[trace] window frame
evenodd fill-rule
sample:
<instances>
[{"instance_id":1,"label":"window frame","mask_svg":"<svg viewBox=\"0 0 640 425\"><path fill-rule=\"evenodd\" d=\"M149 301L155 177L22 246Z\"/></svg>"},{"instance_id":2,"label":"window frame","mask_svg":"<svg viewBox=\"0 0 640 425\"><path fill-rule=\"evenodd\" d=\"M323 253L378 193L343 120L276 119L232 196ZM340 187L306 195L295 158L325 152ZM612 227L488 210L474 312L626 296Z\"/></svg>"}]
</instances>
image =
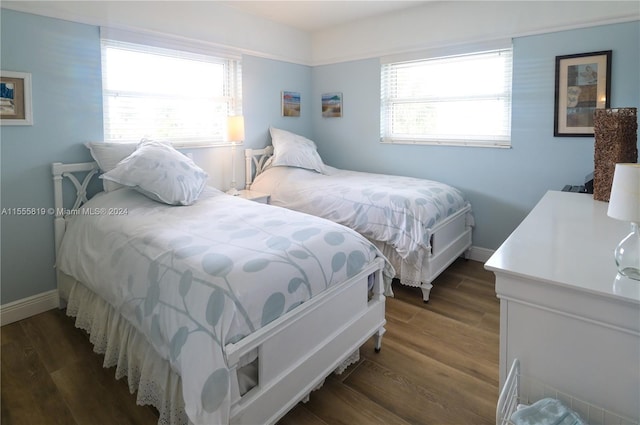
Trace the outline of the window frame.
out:
<instances>
[{"instance_id":1,"label":"window frame","mask_svg":"<svg viewBox=\"0 0 640 425\"><path fill-rule=\"evenodd\" d=\"M221 129L210 135L199 137L174 138L170 137L155 137L169 142L176 148L193 148L223 146L227 146L231 144L227 139L226 123L228 115L242 115L242 71L241 54L236 51L211 44L188 39L176 38L150 33L141 33L102 27L101 34L102 77L103 85L102 91L103 111L103 130L104 140L108 142L123 143L137 142L144 138L150 138L141 130L140 138L114 139L109 132L109 102L119 91L107 88L106 80L108 71L105 54L107 48L119 48L135 52L146 53L180 59L192 60L215 63L223 66L223 96L215 95L196 96L201 99L211 99L216 98L226 103L225 112L218 117ZM153 99L158 93L140 96L140 93L120 91L121 94L131 95L140 99ZM177 96L176 99L184 99L189 96Z\"/></svg>"},{"instance_id":2,"label":"window frame","mask_svg":"<svg viewBox=\"0 0 640 425\"><path fill-rule=\"evenodd\" d=\"M473 46L459 46L452 48L436 49L408 54L381 58L380 85L381 89L380 106L380 143L387 144L404 144L481 147L511 148L511 129L513 62L513 49L511 40L502 40ZM506 54L508 59L504 69L505 78L502 82L502 90L498 96L462 96L457 95L445 96L432 96L394 97L394 72L402 67L418 66L429 63L433 64L451 62L455 60L460 61L460 66L464 66L465 59L474 60L480 57L495 54ZM477 136L469 135L460 135L453 137L429 133L411 135L396 133L392 133L394 107L418 102L425 103L448 102L452 103L482 99L487 100L494 98L506 103L501 109L503 116L501 129L505 130L500 134L482 135Z\"/></svg>"}]
</instances>

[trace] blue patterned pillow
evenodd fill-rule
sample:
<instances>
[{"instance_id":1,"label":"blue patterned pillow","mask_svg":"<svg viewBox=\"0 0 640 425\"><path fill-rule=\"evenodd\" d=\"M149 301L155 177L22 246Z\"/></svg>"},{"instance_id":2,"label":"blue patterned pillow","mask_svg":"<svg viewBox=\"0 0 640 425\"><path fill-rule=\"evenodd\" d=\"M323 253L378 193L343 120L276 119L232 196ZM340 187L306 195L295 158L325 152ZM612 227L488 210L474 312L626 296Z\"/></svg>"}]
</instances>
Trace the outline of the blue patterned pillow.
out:
<instances>
[{"instance_id":1,"label":"blue patterned pillow","mask_svg":"<svg viewBox=\"0 0 640 425\"><path fill-rule=\"evenodd\" d=\"M208 174L196 165L192 160L165 143L150 141L143 141L133 153L118 163L114 169L103 174L100 178L115 182L135 189L151 199L171 205L191 205L198 199L208 180Z\"/></svg>"}]
</instances>

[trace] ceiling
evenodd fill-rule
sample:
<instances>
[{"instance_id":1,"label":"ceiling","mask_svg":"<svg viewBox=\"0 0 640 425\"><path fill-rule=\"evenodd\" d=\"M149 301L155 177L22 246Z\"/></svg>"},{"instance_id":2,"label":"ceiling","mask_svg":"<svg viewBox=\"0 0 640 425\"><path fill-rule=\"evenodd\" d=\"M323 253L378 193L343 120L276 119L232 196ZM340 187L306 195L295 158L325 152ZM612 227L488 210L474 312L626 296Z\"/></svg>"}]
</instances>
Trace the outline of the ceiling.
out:
<instances>
[{"instance_id":1,"label":"ceiling","mask_svg":"<svg viewBox=\"0 0 640 425\"><path fill-rule=\"evenodd\" d=\"M304 31L313 32L371 17L423 5L436 0L225 0L162 0L164 4L189 5L189 10L204 14L209 12L211 3L217 3L241 12ZM18 0L0 0L3 7L20 11L67 19L73 19L89 23L102 20L106 17L111 17L109 7L117 5L126 5L127 0L76 0L40 1ZM146 3L151 5L153 0L137 1L138 6Z\"/></svg>"},{"instance_id":2,"label":"ceiling","mask_svg":"<svg viewBox=\"0 0 640 425\"><path fill-rule=\"evenodd\" d=\"M221 3L246 13L259 16L269 20L305 31L312 32L355 21L361 19L422 5L433 0L358 0L348 1L326 0L307 1L293 0L284 1L272 0L251 1L239 0L221 1Z\"/></svg>"}]
</instances>

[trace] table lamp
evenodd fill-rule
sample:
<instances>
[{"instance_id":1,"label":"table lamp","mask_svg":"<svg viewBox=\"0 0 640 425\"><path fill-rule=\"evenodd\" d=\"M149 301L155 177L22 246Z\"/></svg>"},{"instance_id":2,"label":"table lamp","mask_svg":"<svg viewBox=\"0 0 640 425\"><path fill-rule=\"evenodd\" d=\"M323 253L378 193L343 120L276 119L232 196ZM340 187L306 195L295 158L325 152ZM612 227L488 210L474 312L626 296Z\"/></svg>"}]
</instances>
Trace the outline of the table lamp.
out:
<instances>
[{"instance_id":1,"label":"table lamp","mask_svg":"<svg viewBox=\"0 0 640 425\"><path fill-rule=\"evenodd\" d=\"M232 169L232 178L230 188L226 193L235 196L239 195L239 192L236 187L235 170L235 158L236 154L235 150L235 146L237 142L243 141L244 137L244 117L240 115L229 116L227 122L227 129L228 139L231 143Z\"/></svg>"},{"instance_id":2,"label":"table lamp","mask_svg":"<svg viewBox=\"0 0 640 425\"><path fill-rule=\"evenodd\" d=\"M615 168L608 210L608 216L618 220L629 221L631 225L631 232L619 243L614 252L615 260L620 274L632 279L640 281L640 234L639 230L640 218L640 164L632 163L617 163Z\"/></svg>"}]
</instances>

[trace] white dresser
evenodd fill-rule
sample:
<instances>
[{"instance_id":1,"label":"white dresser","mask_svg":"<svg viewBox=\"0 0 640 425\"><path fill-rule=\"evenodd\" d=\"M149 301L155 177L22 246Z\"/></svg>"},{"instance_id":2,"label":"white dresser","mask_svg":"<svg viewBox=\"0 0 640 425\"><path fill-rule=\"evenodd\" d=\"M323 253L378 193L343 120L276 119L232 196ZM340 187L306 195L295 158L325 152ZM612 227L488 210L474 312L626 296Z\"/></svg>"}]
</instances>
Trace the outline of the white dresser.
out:
<instances>
[{"instance_id":1,"label":"white dresser","mask_svg":"<svg viewBox=\"0 0 640 425\"><path fill-rule=\"evenodd\" d=\"M592 195L576 193L549 191L484 266L496 274L496 292L500 300L500 378L501 388L513 358L520 358L522 375L530 376L575 397L600 406L638 421L640 417L640 282L618 277L612 252L618 243L630 230L629 224L609 218L606 214L608 202L594 201Z\"/></svg>"}]
</instances>

